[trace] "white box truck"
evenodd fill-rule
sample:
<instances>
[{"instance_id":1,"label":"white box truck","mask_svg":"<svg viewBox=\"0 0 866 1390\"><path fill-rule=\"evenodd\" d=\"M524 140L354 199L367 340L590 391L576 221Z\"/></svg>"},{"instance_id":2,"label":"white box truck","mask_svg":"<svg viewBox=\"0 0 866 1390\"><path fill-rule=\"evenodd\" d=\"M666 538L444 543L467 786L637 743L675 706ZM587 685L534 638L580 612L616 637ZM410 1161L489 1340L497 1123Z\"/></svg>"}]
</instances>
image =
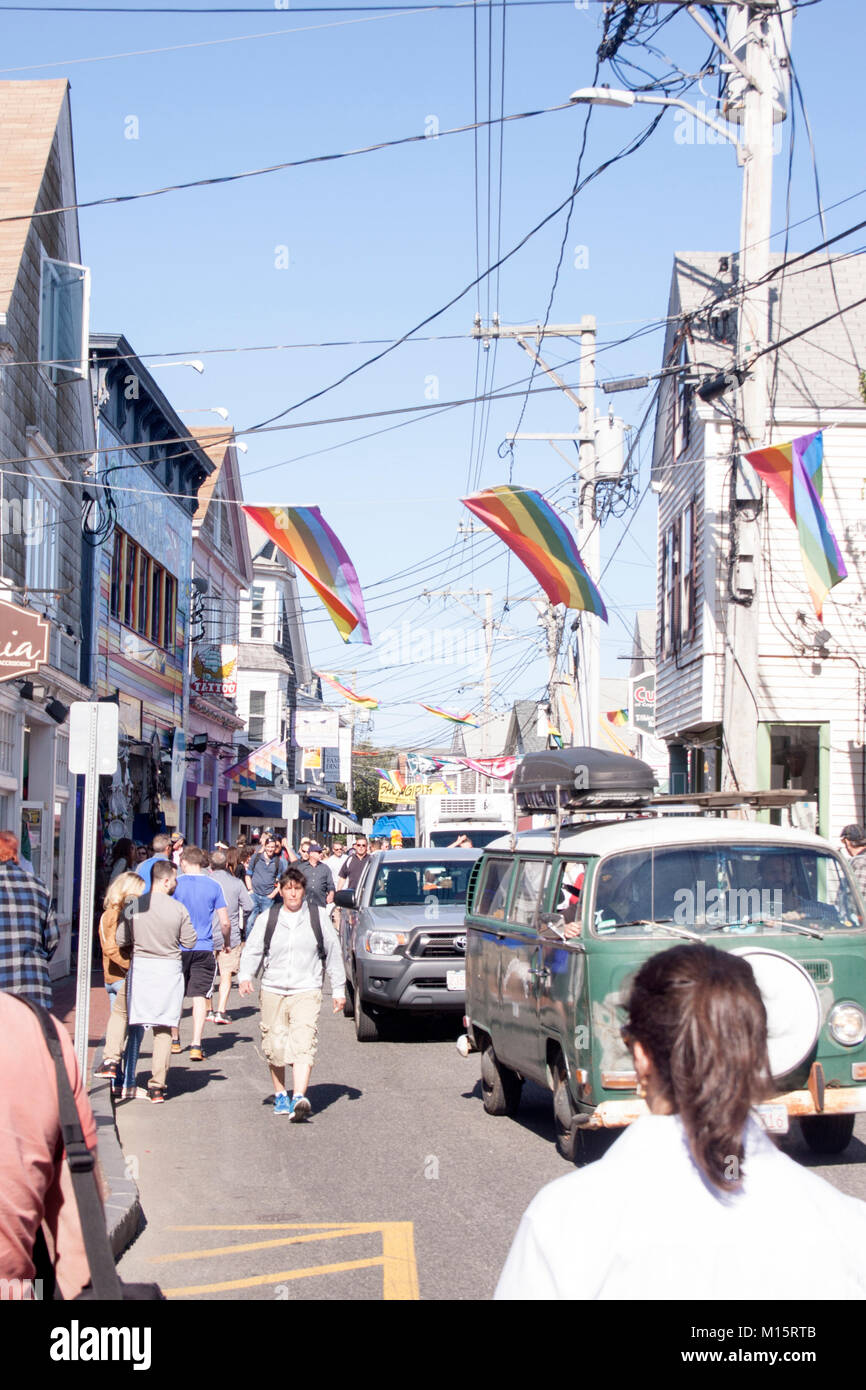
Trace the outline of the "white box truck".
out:
<instances>
[{"instance_id":1,"label":"white box truck","mask_svg":"<svg viewBox=\"0 0 866 1390\"><path fill-rule=\"evenodd\" d=\"M453 844L458 836L466 835L474 848L482 848L498 837L512 832L514 828L513 800L510 794L501 792L464 795L449 795L421 794L416 799L416 846L442 848Z\"/></svg>"}]
</instances>

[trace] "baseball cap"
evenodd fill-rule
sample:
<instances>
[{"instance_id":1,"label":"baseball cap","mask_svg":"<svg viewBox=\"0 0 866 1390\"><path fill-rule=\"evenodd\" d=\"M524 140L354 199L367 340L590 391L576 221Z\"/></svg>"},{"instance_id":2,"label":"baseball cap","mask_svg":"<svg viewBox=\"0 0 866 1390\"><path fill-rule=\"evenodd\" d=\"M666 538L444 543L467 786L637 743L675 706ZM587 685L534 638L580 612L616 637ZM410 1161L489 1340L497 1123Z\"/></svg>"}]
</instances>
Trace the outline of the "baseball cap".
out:
<instances>
[{"instance_id":1,"label":"baseball cap","mask_svg":"<svg viewBox=\"0 0 866 1390\"><path fill-rule=\"evenodd\" d=\"M321 846L314 841L309 842L307 847L309 852L317 852L321 853Z\"/></svg>"}]
</instances>

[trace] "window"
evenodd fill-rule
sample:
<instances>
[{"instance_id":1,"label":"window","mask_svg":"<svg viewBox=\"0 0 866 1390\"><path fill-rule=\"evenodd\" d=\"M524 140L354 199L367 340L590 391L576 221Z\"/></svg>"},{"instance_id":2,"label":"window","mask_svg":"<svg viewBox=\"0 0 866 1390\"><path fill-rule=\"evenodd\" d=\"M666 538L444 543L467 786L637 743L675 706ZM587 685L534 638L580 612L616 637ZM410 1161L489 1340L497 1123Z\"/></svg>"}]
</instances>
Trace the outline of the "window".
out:
<instances>
[{"instance_id":1,"label":"window","mask_svg":"<svg viewBox=\"0 0 866 1390\"><path fill-rule=\"evenodd\" d=\"M476 915L493 918L500 920L504 919L513 862L509 859L489 859L484 867L475 896L473 911Z\"/></svg>"},{"instance_id":2,"label":"window","mask_svg":"<svg viewBox=\"0 0 866 1390\"><path fill-rule=\"evenodd\" d=\"M541 860L527 860L520 863L516 888L508 921L532 927L537 927L537 914L549 867L548 862Z\"/></svg>"},{"instance_id":3,"label":"window","mask_svg":"<svg viewBox=\"0 0 866 1390\"><path fill-rule=\"evenodd\" d=\"M177 583L175 579L142 550L140 546L122 531L115 530L109 596L109 613L128 627L162 648L173 652L175 645Z\"/></svg>"},{"instance_id":4,"label":"window","mask_svg":"<svg viewBox=\"0 0 866 1390\"><path fill-rule=\"evenodd\" d=\"M52 601L50 592L57 589L58 550L57 541L60 514L58 501L47 483L32 477L28 480L27 495L27 504L29 515L35 523L33 537L25 536L25 583L28 589L47 591L37 597L47 602Z\"/></svg>"},{"instance_id":5,"label":"window","mask_svg":"<svg viewBox=\"0 0 866 1390\"><path fill-rule=\"evenodd\" d=\"M266 691L251 690L249 698L248 732L250 744L254 747L259 747L264 741L264 731Z\"/></svg>"},{"instance_id":6,"label":"window","mask_svg":"<svg viewBox=\"0 0 866 1390\"><path fill-rule=\"evenodd\" d=\"M553 907L554 912L561 914L566 924L571 925L580 920L580 903L585 877L586 861L570 861L562 864Z\"/></svg>"},{"instance_id":7,"label":"window","mask_svg":"<svg viewBox=\"0 0 866 1390\"><path fill-rule=\"evenodd\" d=\"M692 639L695 635L696 623L696 554L695 505L692 501L683 511L681 519L681 593L680 597L681 635L684 642Z\"/></svg>"},{"instance_id":8,"label":"window","mask_svg":"<svg viewBox=\"0 0 866 1390\"><path fill-rule=\"evenodd\" d=\"M46 369L53 383L86 378L88 374L89 271L86 267L51 259L44 255L41 268L39 347L39 361L52 364Z\"/></svg>"},{"instance_id":9,"label":"window","mask_svg":"<svg viewBox=\"0 0 866 1390\"><path fill-rule=\"evenodd\" d=\"M251 640L262 639L264 631L264 586L253 586L251 590L251 617L250 636Z\"/></svg>"},{"instance_id":10,"label":"window","mask_svg":"<svg viewBox=\"0 0 866 1390\"><path fill-rule=\"evenodd\" d=\"M688 447L690 440L690 433L693 387L689 381L689 358L687 345L684 341L680 350L677 365L683 368L677 374L674 401L674 424L673 439L674 459L678 458Z\"/></svg>"},{"instance_id":11,"label":"window","mask_svg":"<svg viewBox=\"0 0 866 1390\"><path fill-rule=\"evenodd\" d=\"M680 612L680 523L678 519L665 533L663 544L662 569L662 655L670 655L679 649Z\"/></svg>"}]
</instances>

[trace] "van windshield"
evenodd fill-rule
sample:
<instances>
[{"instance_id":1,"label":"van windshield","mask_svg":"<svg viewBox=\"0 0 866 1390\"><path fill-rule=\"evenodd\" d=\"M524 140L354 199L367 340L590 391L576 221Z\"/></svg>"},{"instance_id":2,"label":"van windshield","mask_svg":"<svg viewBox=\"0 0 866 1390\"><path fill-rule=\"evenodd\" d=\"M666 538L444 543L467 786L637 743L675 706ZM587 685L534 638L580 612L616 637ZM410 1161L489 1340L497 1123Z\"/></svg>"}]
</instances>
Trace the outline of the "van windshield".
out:
<instances>
[{"instance_id":1,"label":"van windshield","mask_svg":"<svg viewBox=\"0 0 866 1390\"><path fill-rule=\"evenodd\" d=\"M723 844L641 850L613 855L603 861L596 874L592 926L596 934L659 935L759 934L789 932L820 938L827 932L866 929L860 904L844 865L835 855L814 849L756 844Z\"/></svg>"}]
</instances>

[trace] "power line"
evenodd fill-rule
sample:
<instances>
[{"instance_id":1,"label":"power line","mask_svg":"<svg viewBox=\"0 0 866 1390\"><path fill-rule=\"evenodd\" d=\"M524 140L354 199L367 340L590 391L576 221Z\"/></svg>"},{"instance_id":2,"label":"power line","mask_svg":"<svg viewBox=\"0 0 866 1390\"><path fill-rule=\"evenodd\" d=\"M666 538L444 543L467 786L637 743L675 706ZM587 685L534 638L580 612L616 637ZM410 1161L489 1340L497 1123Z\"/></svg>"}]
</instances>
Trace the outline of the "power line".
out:
<instances>
[{"instance_id":1,"label":"power line","mask_svg":"<svg viewBox=\"0 0 866 1390\"><path fill-rule=\"evenodd\" d=\"M430 135L422 133L376 143L346 151L308 157L235 173L182 182L142 192L122 195L113 195L38 211L32 211L0 217L0 223L35 220L73 211L147 199L196 188L226 184L320 163L333 162L414 143L429 142ZM570 101L549 107L438 131L440 137L465 133L476 129L573 109ZM0 69L7 72L13 69Z\"/></svg>"}]
</instances>

